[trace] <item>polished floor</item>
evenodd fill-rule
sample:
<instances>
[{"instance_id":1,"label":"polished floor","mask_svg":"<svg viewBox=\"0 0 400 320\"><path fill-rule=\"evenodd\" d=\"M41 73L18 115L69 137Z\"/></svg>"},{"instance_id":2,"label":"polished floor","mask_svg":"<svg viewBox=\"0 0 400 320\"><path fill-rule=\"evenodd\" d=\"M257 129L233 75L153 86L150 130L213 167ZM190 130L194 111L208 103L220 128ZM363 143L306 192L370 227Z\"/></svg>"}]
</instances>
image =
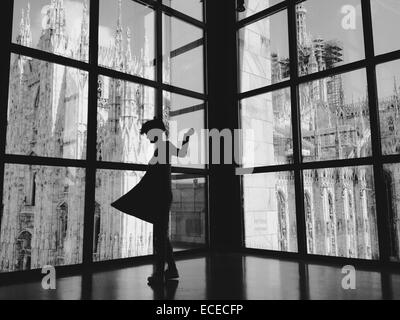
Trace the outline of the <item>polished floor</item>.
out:
<instances>
[{"instance_id":1,"label":"polished floor","mask_svg":"<svg viewBox=\"0 0 400 320\"><path fill-rule=\"evenodd\" d=\"M155 299L198 300L232 299L237 300L245 299L258 300L288 300L309 299L313 300L330 299L339 300L370 299L374 300L385 299L400 299L400 274L384 273L376 271L356 271L356 290L343 290L342 285L343 276L339 267L317 265L278 260L248 255L232 254L225 255L200 256L192 259L177 261L181 276L179 282L169 282L167 286L154 288L148 286L145 279L152 271L152 265L141 265L117 270L98 272L85 276L66 277L57 280L57 289L50 291L43 290L40 282L31 282L14 285L5 285L0 287L0 300L21 299L65 299L70 300L83 299L106 300L151 300Z\"/></svg>"}]
</instances>

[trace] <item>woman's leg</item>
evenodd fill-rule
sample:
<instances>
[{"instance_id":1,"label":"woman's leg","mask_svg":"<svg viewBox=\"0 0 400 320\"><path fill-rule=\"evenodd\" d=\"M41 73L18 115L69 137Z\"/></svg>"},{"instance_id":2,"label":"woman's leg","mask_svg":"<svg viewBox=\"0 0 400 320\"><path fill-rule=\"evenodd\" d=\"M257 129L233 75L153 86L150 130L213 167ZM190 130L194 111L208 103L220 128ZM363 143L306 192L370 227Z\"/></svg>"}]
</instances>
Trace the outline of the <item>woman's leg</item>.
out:
<instances>
[{"instance_id":1,"label":"woman's leg","mask_svg":"<svg viewBox=\"0 0 400 320\"><path fill-rule=\"evenodd\" d=\"M176 270L176 264L173 255L173 249L169 238L168 236L166 243L166 261L168 265L169 270Z\"/></svg>"},{"instance_id":2,"label":"woman's leg","mask_svg":"<svg viewBox=\"0 0 400 320\"><path fill-rule=\"evenodd\" d=\"M160 221L154 224L154 246L155 262L155 266L154 273L159 274L163 274L166 258L166 249L165 226L163 222L163 221Z\"/></svg>"}]
</instances>

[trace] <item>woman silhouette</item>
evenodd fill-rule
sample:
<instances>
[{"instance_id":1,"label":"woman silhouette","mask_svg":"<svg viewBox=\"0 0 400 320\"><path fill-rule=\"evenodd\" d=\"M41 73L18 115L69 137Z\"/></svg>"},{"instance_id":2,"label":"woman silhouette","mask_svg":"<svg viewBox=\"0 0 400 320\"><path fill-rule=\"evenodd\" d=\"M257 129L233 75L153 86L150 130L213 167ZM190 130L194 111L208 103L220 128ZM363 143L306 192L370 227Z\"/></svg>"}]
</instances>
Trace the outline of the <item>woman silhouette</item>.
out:
<instances>
[{"instance_id":1,"label":"woman silhouette","mask_svg":"<svg viewBox=\"0 0 400 320\"><path fill-rule=\"evenodd\" d=\"M154 251L155 261L153 274L148 279L149 284L165 282L163 281L167 280L179 278L178 271L174 260L172 247L168 235L169 216L172 199L171 176L171 160L172 156L183 158L187 156L188 147L190 138L194 133L194 129L190 130L185 134L181 149L179 149L166 138L166 129L164 123L160 120L155 119L147 122L143 125L140 133L147 136L151 143L155 145L155 151L153 156L149 163L148 168L145 175L138 185L121 198L111 204L114 208L148 222L153 223L154 245ZM168 265L168 269L164 271L165 261Z\"/></svg>"}]
</instances>

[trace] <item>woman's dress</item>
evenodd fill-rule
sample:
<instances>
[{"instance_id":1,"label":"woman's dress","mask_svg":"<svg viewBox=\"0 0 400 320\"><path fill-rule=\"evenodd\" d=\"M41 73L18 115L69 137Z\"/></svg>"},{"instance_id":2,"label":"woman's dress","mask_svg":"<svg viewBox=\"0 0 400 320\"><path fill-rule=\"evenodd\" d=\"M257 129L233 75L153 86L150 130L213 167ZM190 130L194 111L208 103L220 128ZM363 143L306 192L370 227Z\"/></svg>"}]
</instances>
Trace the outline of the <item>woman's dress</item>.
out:
<instances>
[{"instance_id":1,"label":"woman's dress","mask_svg":"<svg viewBox=\"0 0 400 320\"><path fill-rule=\"evenodd\" d=\"M171 166L168 164L161 164L150 161L148 168L142 180L131 190L126 194L111 204L111 206L120 211L137 218L153 224L165 217L163 215L169 215L169 208L172 201L171 176ZM157 149L155 155L157 154Z\"/></svg>"}]
</instances>

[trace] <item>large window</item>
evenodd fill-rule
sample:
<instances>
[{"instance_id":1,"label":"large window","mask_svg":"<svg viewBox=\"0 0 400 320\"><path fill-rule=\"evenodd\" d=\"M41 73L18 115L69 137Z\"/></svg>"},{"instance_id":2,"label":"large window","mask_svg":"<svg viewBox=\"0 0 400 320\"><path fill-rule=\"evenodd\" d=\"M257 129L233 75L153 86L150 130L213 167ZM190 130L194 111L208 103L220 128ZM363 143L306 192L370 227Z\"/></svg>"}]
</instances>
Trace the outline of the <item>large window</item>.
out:
<instances>
[{"instance_id":1,"label":"large window","mask_svg":"<svg viewBox=\"0 0 400 320\"><path fill-rule=\"evenodd\" d=\"M175 251L203 247L207 244L208 197L207 192L206 139L201 131L207 127L207 105L205 65L205 27L202 1L128 0L6 0L4 8L12 16L5 40L9 59L4 65L10 73L2 78L9 80L8 90L3 87L2 106L0 191L1 197L0 232L0 272L22 271L40 268L46 265L60 266L81 264L151 255L153 251L153 225L116 211L111 204L135 186L145 174L146 166L155 149L140 132L143 123L156 117L165 121L171 141L179 147L184 133L193 127L197 132L189 147L189 159L173 162L173 195L170 220L170 233Z\"/></svg>"},{"instance_id":2,"label":"large window","mask_svg":"<svg viewBox=\"0 0 400 320\"><path fill-rule=\"evenodd\" d=\"M325 0L285 1L246 0L246 12L238 14L239 62L240 87L239 102L241 116L243 165L246 169L243 177L245 242L247 248L300 252L306 254L374 260L399 260L399 152L400 63L399 44L394 33L399 21L399 7L396 1L374 0L329 1Z\"/></svg>"}]
</instances>

